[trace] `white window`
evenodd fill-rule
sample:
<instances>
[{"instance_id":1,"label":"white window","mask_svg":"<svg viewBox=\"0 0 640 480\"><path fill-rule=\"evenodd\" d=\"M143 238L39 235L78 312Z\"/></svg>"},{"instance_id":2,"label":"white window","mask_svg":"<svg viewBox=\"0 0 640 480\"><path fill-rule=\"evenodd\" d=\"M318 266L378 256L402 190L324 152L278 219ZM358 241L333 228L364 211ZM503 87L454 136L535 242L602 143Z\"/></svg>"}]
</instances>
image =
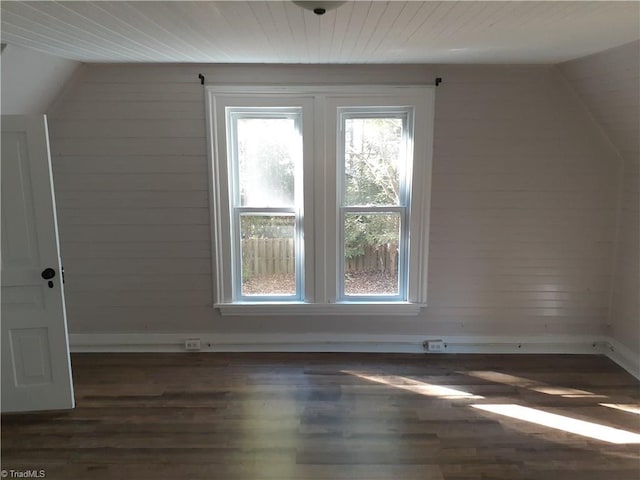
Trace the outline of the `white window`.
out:
<instances>
[{"instance_id":1,"label":"white window","mask_svg":"<svg viewBox=\"0 0 640 480\"><path fill-rule=\"evenodd\" d=\"M286 301L303 300L303 232L302 221L304 208L303 191L301 108L268 108L227 107L226 119L228 170L232 256L233 298L239 301Z\"/></svg>"},{"instance_id":2,"label":"white window","mask_svg":"<svg viewBox=\"0 0 640 480\"><path fill-rule=\"evenodd\" d=\"M338 216L339 226L340 266L338 278L338 300L351 301L407 300L407 280L408 225L411 187L409 183L412 165L413 107L340 107L338 111L339 118L338 177L339 197Z\"/></svg>"},{"instance_id":3,"label":"white window","mask_svg":"<svg viewBox=\"0 0 640 480\"><path fill-rule=\"evenodd\" d=\"M433 120L433 87L207 87L207 104L210 147L216 306L225 314L417 314L426 301L429 201Z\"/></svg>"}]
</instances>

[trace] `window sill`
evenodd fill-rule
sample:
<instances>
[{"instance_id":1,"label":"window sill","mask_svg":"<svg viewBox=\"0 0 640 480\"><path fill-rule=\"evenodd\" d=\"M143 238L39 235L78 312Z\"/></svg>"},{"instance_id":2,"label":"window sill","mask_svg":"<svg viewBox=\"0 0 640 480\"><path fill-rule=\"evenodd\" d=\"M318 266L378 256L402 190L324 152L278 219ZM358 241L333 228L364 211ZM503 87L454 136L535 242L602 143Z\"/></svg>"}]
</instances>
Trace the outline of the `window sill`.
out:
<instances>
[{"instance_id":1,"label":"window sill","mask_svg":"<svg viewBox=\"0 0 640 480\"><path fill-rule=\"evenodd\" d=\"M367 316L376 315L417 316L425 305L405 302L398 302L344 303L322 304L285 302L265 302L263 303L235 303L215 304L214 307L218 309L223 316L233 316L256 315L264 316L283 315L365 315Z\"/></svg>"}]
</instances>

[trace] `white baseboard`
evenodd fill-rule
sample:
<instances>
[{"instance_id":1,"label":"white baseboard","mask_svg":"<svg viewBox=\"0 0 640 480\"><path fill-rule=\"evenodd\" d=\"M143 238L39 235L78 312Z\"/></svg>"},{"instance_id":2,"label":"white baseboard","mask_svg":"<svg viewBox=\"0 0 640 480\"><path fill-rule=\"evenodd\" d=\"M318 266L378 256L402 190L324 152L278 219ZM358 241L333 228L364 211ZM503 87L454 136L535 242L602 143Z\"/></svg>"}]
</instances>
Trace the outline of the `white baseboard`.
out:
<instances>
[{"instance_id":1,"label":"white baseboard","mask_svg":"<svg viewBox=\"0 0 640 480\"><path fill-rule=\"evenodd\" d=\"M640 356L616 340L609 337L605 346L604 347L604 354L636 378L640 380Z\"/></svg>"},{"instance_id":2,"label":"white baseboard","mask_svg":"<svg viewBox=\"0 0 640 480\"><path fill-rule=\"evenodd\" d=\"M133 333L129 334L70 334L71 351L76 352L183 352L185 339L197 338L201 340L201 351L220 352L360 352L393 353L424 353L423 340L443 340L445 346L444 353L602 353L608 339L591 336L567 335L543 336L428 336L402 335L351 335L329 334L228 334L223 335L190 333L156 334Z\"/></svg>"},{"instance_id":3,"label":"white baseboard","mask_svg":"<svg viewBox=\"0 0 640 480\"><path fill-rule=\"evenodd\" d=\"M422 345L425 340L443 340L445 347L442 353L531 354L604 354L640 380L640 370L637 356L629 349L609 337L576 335L518 336L428 336L400 335L282 334L228 334L218 335L207 333L174 333L168 334L132 333L128 334L70 334L71 352L186 352L184 345L186 339L201 339L201 352L344 352L373 353L426 353Z\"/></svg>"}]
</instances>

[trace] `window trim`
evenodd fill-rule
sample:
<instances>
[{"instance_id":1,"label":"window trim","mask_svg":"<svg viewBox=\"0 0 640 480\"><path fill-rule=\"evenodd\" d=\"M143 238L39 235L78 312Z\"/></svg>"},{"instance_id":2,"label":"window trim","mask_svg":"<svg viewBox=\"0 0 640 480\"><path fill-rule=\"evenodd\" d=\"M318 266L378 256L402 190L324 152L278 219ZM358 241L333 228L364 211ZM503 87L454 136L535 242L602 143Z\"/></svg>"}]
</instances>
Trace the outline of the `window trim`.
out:
<instances>
[{"instance_id":1,"label":"window trim","mask_svg":"<svg viewBox=\"0 0 640 480\"><path fill-rule=\"evenodd\" d=\"M427 285L431 176L435 86L405 85L380 86L372 85L312 86L211 85L205 87L205 98L210 196L212 245L212 274L214 285L214 306L224 315L416 315L427 305ZM326 228L316 239L313 224L326 225L327 212L336 210L337 203L335 179L326 172L336 172L335 143L317 140L324 139L326 130L336 126L337 118L323 114L336 106L358 106L363 98L373 98L381 106L415 106L414 131L419 133L414 138L414 162L411 182L412 194L408 227L411 232L411 251L409 276L408 301L338 302L335 274L339 265L328 265L322 261L336 254L335 228ZM308 115L303 107L303 125L305 137L314 140L304 144L304 170L313 172L314 183L305 178L305 203L311 206L304 214L306 276L304 291L305 302L234 302L231 293L230 274L232 267L225 225L229 225L228 190L226 163L226 141L223 137L225 115L217 116L220 107L233 100L235 106L255 107L255 97L277 106L312 106L313 113ZM318 173L323 174L324 182L318 183ZM226 179L218 183L214 179ZM324 160L313 162L313 158Z\"/></svg>"}]
</instances>

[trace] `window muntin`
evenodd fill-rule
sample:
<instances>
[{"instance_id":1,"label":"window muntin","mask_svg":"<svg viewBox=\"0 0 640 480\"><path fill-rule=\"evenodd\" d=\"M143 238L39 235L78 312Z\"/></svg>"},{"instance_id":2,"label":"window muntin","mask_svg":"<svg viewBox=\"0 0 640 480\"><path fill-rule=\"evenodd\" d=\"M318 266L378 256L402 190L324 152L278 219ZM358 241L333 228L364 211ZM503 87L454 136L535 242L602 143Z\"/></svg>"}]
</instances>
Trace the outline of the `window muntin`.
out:
<instances>
[{"instance_id":1,"label":"window muntin","mask_svg":"<svg viewBox=\"0 0 640 480\"><path fill-rule=\"evenodd\" d=\"M343 107L338 109L338 201L339 261L337 295L339 301L406 301L408 293L408 257L409 243L408 227L411 186L413 107Z\"/></svg>"},{"instance_id":2,"label":"window muntin","mask_svg":"<svg viewBox=\"0 0 640 480\"><path fill-rule=\"evenodd\" d=\"M260 108L226 107L226 117L232 246L233 297L235 301L297 301L303 298L303 185L302 109L298 107L264 107Z\"/></svg>"}]
</instances>

